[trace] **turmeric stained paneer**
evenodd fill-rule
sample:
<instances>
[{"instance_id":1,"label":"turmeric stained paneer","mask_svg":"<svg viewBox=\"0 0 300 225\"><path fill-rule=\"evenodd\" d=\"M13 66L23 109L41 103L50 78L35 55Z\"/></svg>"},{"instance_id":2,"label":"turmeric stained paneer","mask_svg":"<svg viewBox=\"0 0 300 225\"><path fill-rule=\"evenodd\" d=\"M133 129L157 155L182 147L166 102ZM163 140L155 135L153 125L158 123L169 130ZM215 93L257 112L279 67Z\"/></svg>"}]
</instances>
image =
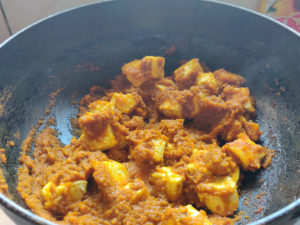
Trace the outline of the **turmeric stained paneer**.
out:
<instances>
[{"instance_id":1,"label":"turmeric stained paneer","mask_svg":"<svg viewBox=\"0 0 300 225\"><path fill-rule=\"evenodd\" d=\"M27 157L21 159L22 165L19 170L18 190L30 209L35 213L58 224L105 224L192 225L196 224L205 225L224 224L233 225L233 221L228 217L233 215L237 212L239 198L238 194L244 171L255 171L266 166L266 162L271 162L268 149L256 143L262 134L258 124L254 121L256 113L255 104L248 88L240 86L246 81L243 77L225 70L209 71L195 58L188 61L175 70L173 74L165 74L164 68L165 58L157 56L147 56L143 58L124 64L119 75L111 83L113 88L106 90L102 96L95 95L96 86L91 88L91 93L83 97L79 110L77 123L80 130L79 135L73 138L69 145L63 146L60 142L54 129L46 126L35 138L33 158Z\"/></svg>"}]
</instances>

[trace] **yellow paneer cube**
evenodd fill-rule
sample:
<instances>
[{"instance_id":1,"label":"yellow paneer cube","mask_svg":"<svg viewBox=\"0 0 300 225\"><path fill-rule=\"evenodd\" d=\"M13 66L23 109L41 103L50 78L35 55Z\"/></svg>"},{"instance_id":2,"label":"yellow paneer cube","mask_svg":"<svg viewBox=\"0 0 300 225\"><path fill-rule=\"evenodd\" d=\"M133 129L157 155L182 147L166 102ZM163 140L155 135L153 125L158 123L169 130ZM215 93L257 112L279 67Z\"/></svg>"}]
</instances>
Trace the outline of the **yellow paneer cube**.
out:
<instances>
[{"instance_id":1,"label":"yellow paneer cube","mask_svg":"<svg viewBox=\"0 0 300 225\"><path fill-rule=\"evenodd\" d=\"M87 112L79 118L79 127L83 130L83 134L81 135L80 140L91 150L106 150L113 147L117 146L117 141L112 127L109 123L114 114L115 107L115 103L114 103L99 100L94 102L89 105L89 111Z\"/></svg>"},{"instance_id":2,"label":"yellow paneer cube","mask_svg":"<svg viewBox=\"0 0 300 225\"><path fill-rule=\"evenodd\" d=\"M181 224L189 225L193 225L197 224L202 225L212 225L210 221L208 219L206 212L202 210L199 211L196 209L191 205L186 205L188 206L181 206L177 208L167 208L164 213L163 216L161 223L163 225L183 225Z\"/></svg>"},{"instance_id":3,"label":"yellow paneer cube","mask_svg":"<svg viewBox=\"0 0 300 225\"><path fill-rule=\"evenodd\" d=\"M115 104L110 102L102 101L99 100L94 102L89 105L89 111L87 112L79 118L79 125L82 130L86 132L87 135L95 137L95 136L99 136L106 127L108 123L110 120L114 115Z\"/></svg>"},{"instance_id":4,"label":"yellow paneer cube","mask_svg":"<svg viewBox=\"0 0 300 225\"><path fill-rule=\"evenodd\" d=\"M158 90L163 91L165 91L168 87L164 85L159 84L155 84L155 86Z\"/></svg>"},{"instance_id":5,"label":"yellow paneer cube","mask_svg":"<svg viewBox=\"0 0 300 225\"><path fill-rule=\"evenodd\" d=\"M95 171L92 175L96 178L96 181L99 185L99 180L105 179L107 181L115 185L122 186L126 185L129 181L128 172L126 168L123 164L116 161L111 160L105 161L98 161L96 160L92 162L92 165ZM100 179L97 179L98 175Z\"/></svg>"},{"instance_id":6,"label":"yellow paneer cube","mask_svg":"<svg viewBox=\"0 0 300 225\"><path fill-rule=\"evenodd\" d=\"M199 73L196 80L196 85L200 86L208 90L213 94L217 94L218 92L218 86L217 81L213 73L211 72L207 72L209 73Z\"/></svg>"},{"instance_id":7,"label":"yellow paneer cube","mask_svg":"<svg viewBox=\"0 0 300 225\"><path fill-rule=\"evenodd\" d=\"M149 163L153 165L155 164L153 163L159 163L163 161L165 150L166 147L168 142L168 138L159 131L150 129L147 129L143 130L139 130L131 131L129 135L126 138L126 139L130 145L130 158L132 159L139 164Z\"/></svg>"},{"instance_id":8,"label":"yellow paneer cube","mask_svg":"<svg viewBox=\"0 0 300 225\"><path fill-rule=\"evenodd\" d=\"M205 166L205 165L200 164L196 162L192 162L194 163L188 163L187 166L187 170L190 174L199 173L212 175L213 174L209 171L208 170Z\"/></svg>"},{"instance_id":9,"label":"yellow paneer cube","mask_svg":"<svg viewBox=\"0 0 300 225\"><path fill-rule=\"evenodd\" d=\"M113 103L115 103L116 108L117 108L122 112L126 114L128 114L135 110L135 106L136 107L138 102L132 94L114 93L110 101Z\"/></svg>"},{"instance_id":10,"label":"yellow paneer cube","mask_svg":"<svg viewBox=\"0 0 300 225\"><path fill-rule=\"evenodd\" d=\"M115 104L114 102L110 102L99 100L96 101L89 104L89 111L92 112L101 112L101 113L105 112L109 113L113 113L113 112L115 108Z\"/></svg>"},{"instance_id":11,"label":"yellow paneer cube","mask_svg":"<svg viewBox=\"0 0 300 225\"><path fill-rule=\"evenodd\" d=\"M43 188L41 193L45 203L44 203L47 208L58 206L63 199L65 200L64 201L70 204L70 203L75 202L81 200L86 192L87 188L87 181L85 180L79 180L77 181L64 183L57 186L52 182L51 181L46 184Z\"/></svg>"},{"instance_id":12,"label":"yellow paneer cube","mask_svg":"<svg viewBox=\"0 0 300 225\"><path fill-rule=\"evenodd\" d=\"M169 118L182 118L182 107L178 102L169 100L164 101L159 107L159 109L163 114L165 116Z\"/></svg>"},{"instance_id":13,"label":"yellow paneer cube","mask_svg":"<svg viewBox=\"0 0 300 225\"><path fill-rule=\"evenodd\" d=\"M42 190L42 195L45 201L49 201L52 195L53 189L54 188L55 188L54 184L51 182L49 182L45 185L44 186Z\"/></svg>"},{"instance_id":14,"label":"yellow paneer cube","mask_svg":"<svg viewBox=\"0 0 300 225\"><path fill-rule=\"evenodd\" d=\"M117 146L119 144L118 143L114 134L114 132L111 126L111 125L108 124L104 129L99 136L92 137L90 136L85 132L81 135L80 139L85 145L89 147L89 150L99 150L103 151Z\"/></svg>"},{"instance_id":15,"label":"yellow paneer cube","mask_svg":"<svg viewBox=\"0 0 300 225\"><path fill-rule=\"evenodd\" d=\"M187 117L190 118L192 118L200 114L201 113L202 99L205 99L208 95L209 94L205 92L201 92L199 91L196 95L195 93L192 99L191 105L192 107L190 112L189 112Z\"/></svg>"},{"instance_id":16,"label":"yellow paneer cube","mask_svg":"<svg viewBox=\"0 0 300 225\"><path fill-rule=\"evenodd\" d=\"M192 59L174 71L175 80L176 82L181 88L186 87L186 88L194 84L194 82L197 77L199 73L203 73L203 70L197 58L193 58L195 59Z\"/></svg>"},{"instance_id":17,"label":"yellow paneer cube","mask_svg":"<svg viewBox=\"0 0 300 225\"><path fill-rule=\"evenodd\" d=\"M157 171L152 174L152 177L155 183L164 185L165 190L167 196L170 201L176 201L180 196L182 192L182 189L184 178L183 176L172 171L173 170L169 167L162 167L157 169Z\"/></svg>"},{"instance_id":18,"label":"yellow paneer cube","mask_svg":"<svg viewBox=\"0 0 300 225\"><path fill-rule=\"evenodd\" d=\"M153 153L153 157L152 157L154 162L159 162L163 161L164 152L167 142L165 140L158 138L156 139L152 139L151 141L153 145L154 149Z\"/></svg>"},{"instance_id":19,"label":"yellow paneer cube","mask_svg":"<svg viewBox=\"0 0 300 225\"><path fill-rule=\"evenodd\" d=\"M238 195L236 182L230 177L226 176L222 176L220 177L216 177L213 182L205 183L201 184L200 189L197 194L201 203L202 203L212 212L222 216L232 215L237 209L238 205Z\"/></svg>"},{"instance_id":20,"label":"yellow paneer cube","mask_svg":"<svg viewBox=\"0 0 300 225\"><path fill-rule=\"evenodd\" d=\"M77 180L79 181L72 182L71 186L70 187L70 194L75 201L78 201L82 199L87 190L87 181L85 180Z\"/></svg>"},{"instance_id":21,"label":"yellow paneer cube","mask_svg":"<svg viewBox=\"0 0 300 225\"><path fill-rule=\"evenodd\" d=\"M168 79L171 77L162 79L156 83L155 82L155 87L160 91L164 91L170 88L175 86L175 83L171 80L173 79Z\"/></svg>"},{"instance_id":22,"label":"yellow paneer cube","mask_svg":"<svg viewBox=\"0 0 300 225\"><path fill-rule=\"evenodd\" d=\"M239 166L237 166L231 175L231 177L236 184L238 184L238 183L240 176L240 170Z\"/></svg>"},{"instance_id":23,"label":"yellow paneer cube","mask_svg":"<svg viewBox=\"0 0 300 225\"><path fill-rule=\"evenodd\" d=\"M250 98L248 101L244 103L244 107L246 111L251 113L255 113L256 111L255 107L254 107L252 102Z\"/></svg>"},{"instance_id":24,"label":"yellow paneer cube","mask_svg":"<svg viewBox=\"0 0 300 225\"><path fill-rule=\"evenodd\" d=\"M255 171L261 167L261 164L263 159L266 155L266 148L262 147L262 146L257 144L251 140L249 138L246 134L238 134L238 139L232 142L225 144L222 148L223 152L224 151L236 160L239 165L245 170Z\"/></svg>"},{"instance_id":25,"label":"yellow paneer cube","mask_svg":"<svg viewBox=\"0 0 300 225\"><path fill-rule=\"evenodd\" d=\"M206 215L205 211L201 210L199 211L196 209L191 205L186 205L185 207L187 208L187 212L189 217L201 217L203 219L202 224L203 225L212 225L208 219L207 215Z\"/></svg>"},{"instance_id":26,"label":"yellow paneer cube","mask_svg":"<svg viewBox=\"0 0 300 225\"><path fill-rule=\"evenodd\" d=\"M194 217L198 216L200 213L200 212L191 205L190 204L185 206L187 208L187 212L189 216Z\"/></svg>"},{"instance_id":27,"label":"yellow paneer cube","mask_svg":"<svg viewBox=\"0 0 300 225\"><path fill-rule=\"evenodd\" d=\"M133 189L132 186L133 186L132 183L128 183L128 184L124 186L124 189L130 190L131 192L130 198L130 202L131 204L135 204L143 199L145 199L148 195L148 191L146 187L142 187L137 190Z\"/></svg>"},{"instance_id":28,"label":"yellow paneer cube","mask_svg":"<svg viewBox=\"0 0 300 225\"><path fill-rule=\"evenodd\" d=\"M122 73L125 74L127 79L131 82L133 86L137 87L141 86L144 82L154 79L160 79L164 77L164 70L165 58L161 57L151 56L147 56L140 60L135 60L126 64L122 67Z\"/></svg>"}]
</instances>

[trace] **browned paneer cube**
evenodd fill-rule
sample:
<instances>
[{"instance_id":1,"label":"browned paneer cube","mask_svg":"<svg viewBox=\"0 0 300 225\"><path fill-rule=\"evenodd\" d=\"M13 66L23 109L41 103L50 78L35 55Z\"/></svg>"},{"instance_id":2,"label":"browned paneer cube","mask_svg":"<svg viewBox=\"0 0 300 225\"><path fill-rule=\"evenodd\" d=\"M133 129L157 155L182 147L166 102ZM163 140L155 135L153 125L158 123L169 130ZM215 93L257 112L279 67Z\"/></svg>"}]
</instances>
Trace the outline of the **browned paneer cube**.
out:
<instances>
[{"instance_id":1,"label":"browned paneer cube","mask_svg":"<svg viewBox=\"0 0 300 225\"><path fill-rule=\"evenodd\" d=\"M79 140L85 147L85 149L94 151L99 150L103 151L114 147L119 148L123 148L128 144L125 140L125 136L129 130L125 126L118 122L118 117L116 116L120 113L116 113L116 106L114 101L110 102L98 100L89 105L89 111L87 112L79 118L79 125L83 132ZM124 106L123 110L128 109ZM130 98L130 96L124 96L126 97Z\"/></svg>"},{"instance_id":2,"label":"browned paneer cube","mask_svg":"<svg viewBox=\"0 0 300 225\"><path fill-rule=\"evenodd\" d=\"M244 170L248 170L253 171L257 170L262 167L261 166L263 160L267 153L266 148L265 148L249 139L249 137L244 133L242 133L238 135L238 139L232 142L225 144L222 148L222 150L232 157Z\"/></svg>"},{"instance_id":3,"label":"browned paneer cube","mask_svg":"<svg viewBox=\"0 0 300 225\"><path fill-rule=\"evenodd\" d=\"M199 59L195 58L193 59L192 59L174 71L174 75L176 83L180 88L188 88L193 85L199 73L203 73L203 70L199 62Z\"/></svg>"},{"instance_id":4,"label":"browned paneer cube","mask_svg":"<svg viewBox=\"0 0 300 225\"><path fill-rule=\"evenodd\" d=\"M118 145L118 143L111 125L111 121L114 114L115 105L113 103L97 100L99 101L94 102L89 105L89 111L83 115L79 119L79 126L83 129L83 133L80 138L80 142L81 141L91 150L106 150L110 148L114 147Z\"/></svg>"},{"instance_id":5,"label":"browned paneer cube","mask_svg":"<svg viewBox=\"0 0 300 225\"><path fill-rule=\"evenodd\" d=\"M251 120L247 120L244 116L238 115L229 119L230 123L227 124L224 128L221 133L221 137L228 142L232 141L236 139L237 139L237 135L243 132L247 132L246 133L251 140L255 141L259 140L260 137L262 133L260 130L259 125Z\"/></svg>"},{"instance_id":6,"label":"browned paneer cube","mask_svg":"<svg viewBox=\"0 0 300 225\"><path fill-rule=\"evenodd\" d=\"M139 163L146 162L154 163L158 163L163 161L164 153L168 140L169 139L160 132L161 131L151 130L134 130L136 131L131 131L126 139L129 141L130 145L130 157Z\"/></svg>"},{"instance_id":7,"label":"browned paneer cube","mask_svg":"<svg viewBox=\"0 0 300 225\"><path fill-rule=\"evenodd\" d=\"M220 87L223 87L227 85L240 86L247 80L243 77L237 74L232 73L224 69L220 69L216 71L215 70L214 74Z\"/></svg>"},{"instance_id":8,"label":"browned paneer cube","mask_svg":"<svg viewBox=\"0 0 300 225\"><path fill-rule=\"evenodd\" d=\"M105 189L105 188L114 186L123 187L129 182L129 177L128 172L126 168L123 164L113 160L101 161L95 160L93 161L92 162L92 167L94 171L93 176L95 180L100 188L101 189Z\"/></svg>"},{"instance_id":9,"label":"browned paneer cube","mask_svg":"<svg viewBox=\"0 0 300 225\"><path fill-rule=\"evenodd\" d=\"M223 129L221 133L221 137L227 142L232 141L236 139L238 134L242 132L243 132L243 124L242 122L238 120L233 120L231 117L230 119L230 123L223 127Z\"/></svg>"},{"instance_id":10,"label":"browned paneer cube","mask_svg":"<svg viewBox=\"0 0 300 225\"><path fill-rule=\"evenodd\" d=\"M176 101L177 100L171 100L171 99L163 102L159 107L160 112L165 116L168 118L182 118L182 108L181 104Z\"/></svg>"},{"instance_id":11,"label":"browned paneer cube","mask_svg":"<svg viewBox=\"0 0 300 225\"><path fill-rule=\"evenodd\" d=\"M237 182L236 184L237 177L233 178L229 176L219 176L221 177L216 177L212 180L208 182L198 184L197 191L196 189L200 202L203 204L212 212L219 215L224 216L232 215L237 209L238 205L238 201Z\"/></svg>"},{"instance_id":12,"label":"browned paneer cube","mask_svg":"<svg viewBox=\"0 0 300 225\"><path fill-rule=\"evenodd\" d=\"M148 189L146 185L143 181L139 179L135 179L134 181L129 183L123 187L121 191L124 192L126 192L126 196L128 197L129 201L131 204L135 204L147 198L149 195L150 194Z\"/></svg>"},{"instance_id":13,"label":"browned paneer cube","mask_svg":"<svg viewBox=\"0 0 300 225\"><path fill-rule=\"evenodd\" d=\"M47 209L50 209L54 211L59 212L64 214L67 207L73 203L73 202L80 201L84 196L87 190L87 181L85 180L79 180L72 182L68 182L57 185L50 181L46 184L44 186L41 192L41 195L44 201L44 204Z\"/></svg>"},{"instance_id":14,"label":"browned paneer cube","mask_svg":"<svg viewBox=\"0 0 300 225\"><path fill-rule=\"evenodd\" d=\"M132 112L136 107L138 103L138 100L131 94L115 93L114 92L110 101L111 102L115 103L116 108L117 108L123 113L128 114Z\"/></svg>"},{"instance_id":15,"label":"browned paneer cube","mask_svg":"<svg viewBox=\"0 0 300 225\"><path fill-rule=\"evenodd\" d=\"M260 136L261 138L262 132L260 130L259 124L254 122L250 120L251 121L247 121L244 117L243 119L243 127L248 136L251 140L255 141L259 140Z\"/></svg>"},{"instance_id":16,"label":"browned paneer cube","mask_svg":"<svg viewBox=\"0 0 300 225\"><path fill-rule=\"evenodd\" d=\"M223 94L225 97L227 101L226 102L232 109L236 109L240 111L241 113L246 112L251 114L255 114L256 110L255 107L255 103L252 97L251 97L249 89L245 87L238 87L230 86L226 86L223 90Z\"/></svg>"},{"instance_id":17,"label":"browned paneer cube","mask_svg":"<svg viewBox=\"0 0 300 225\"><path fill-rule=\"evenodd\" d=\"M138 87L140 86L147 81L155 79L162 79L164 76L164 69L165 59L164 57L150 56L145 56L143 59L139 60L135 60L130 62L126 64L122 67L122 73L126 75L126 77L130 82L133 86Z\"/></svg>"},{"instance_id":18,"label":"browned paneer cube","mask_svg":"<svg viewBox=\"0 0 300 225\"><path fill-rule=\"evenodd\" d=\"M156 185L164 190L165 190L165 194L167 195L168 200L172 201L176 201L180 196L182 192L183 182L185 177L173 171L171 167L159 167L152 175L152 179L155 185Z\"/></svg>"},{"instance_id":19,"label":"browned paneer cube","mask_svg":"<svg viewBox=\"0 0 300 225\"><path fill-rule=\"evenodd\" d=\"M174 88L175 87L175 83L174 82L171 78L172 77L166 77L158 81L157 82L155 85L155 86L158 90L163 92L171 88Z\"/></svg>"},{"instance_id":20,"label":"browned paneer cube","mask_svg":"<svg viewBox=\"0 0 300 225\"><path fill-rule=\"evenodd\" d=\"M167 208L164 213L163 216L161 225L197 225L212 225L209 221L205 211L196 209L191 205L187 205L185 206L181 206L177 208Z\"/></svg>"},{"instance_id":21,"label":"browned paneer cube","mask_svg":"<svg viewBox=\"0 0 300 225\"><path fill-rule=\"evenodd\" d=\"M193 102L195 105L195 109L192 113L194 114L190 115L195 119L195 123L199 129L206 131L208 131L218 124L225 116L228 111L228 107L224 101L218 96L210 96L204 97L201 95L196 95L194 100Z\"/></svg>"},{"instance_id":22,"label":"browned paneer cube","mask_svg":"<svg viewBox=\"0 0 300 225\"><path fill-rule=\"evenodd\" d=\"M197 85L208 91L211 94L218 94L219 89L216 78L212 72L208 72L206 73L199 73L196 80L196 85Z\"/></svg>"}]
</instances>

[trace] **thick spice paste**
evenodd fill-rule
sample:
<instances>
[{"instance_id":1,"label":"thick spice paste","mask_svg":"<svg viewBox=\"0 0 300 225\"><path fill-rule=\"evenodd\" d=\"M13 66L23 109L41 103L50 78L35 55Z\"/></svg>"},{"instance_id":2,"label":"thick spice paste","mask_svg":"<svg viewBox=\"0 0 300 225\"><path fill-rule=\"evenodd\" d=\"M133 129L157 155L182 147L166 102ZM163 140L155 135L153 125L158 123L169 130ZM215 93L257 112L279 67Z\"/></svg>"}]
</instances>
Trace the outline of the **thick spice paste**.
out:
<instances>
[{"instance_id":1,"label":"thick spice paste","mask_svg":"<svg viewBox=\"0 0 300 225\"><path fill-rule=\"evenodd\" d=\"M229 225L234 223L228 217L236 212L238 205L238 188L241 182L240 171L255 171L271 163L270 152L267 148L255 143L261 136L259 125L253 121L256 113L255 103L247 87L240 87L246 80L241 76L222 69L210 73L196 58L187 62L174 71L173 76L165 76L164 71L165 58L161 57L147 56L140 60L135 60L124 65L121 74L111 81L111 88L100 96L96 94L99 87L91 87L91 93L82 98L77 122L81 132L79 138L74 137L69 145L63 146L60 142L54 129L46 127L35 138L33 159L23 154L21 159L22 165L19 170L18 190L32 212L59 224L131 224L188 225L192 224L215 225Z\"/></svg>"}]
</instances>

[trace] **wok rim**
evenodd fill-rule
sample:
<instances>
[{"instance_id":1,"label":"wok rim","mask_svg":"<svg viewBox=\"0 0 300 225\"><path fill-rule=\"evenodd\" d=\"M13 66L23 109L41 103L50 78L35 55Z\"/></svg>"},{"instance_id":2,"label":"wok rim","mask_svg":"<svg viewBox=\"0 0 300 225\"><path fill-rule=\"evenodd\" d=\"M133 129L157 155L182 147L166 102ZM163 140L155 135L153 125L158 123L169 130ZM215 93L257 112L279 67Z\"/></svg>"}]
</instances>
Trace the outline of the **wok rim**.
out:
<instances>
[{"instance_id":1,"label":"wok rim","mask_svg":"<svg viewBox=\"0 0 300 225\"><path fill-rule=\"evenodd\" d=\"M56 224L39 216L24 208L8 198L4 195L0 193L0 206L3 207L15 215L20 217L24 219L28 222L32 222L36 224L43 225L54 225ZM3 47L15 38L35 26L47 20L71 11L91 6L96 4L100 4L118 1L121 0L101 0L92 3L84 4L67 9L53 14L39 20L31 24L20 30L1 43L0 44L0 49ZM285 29L291 32L295 35L300 38L300 33L288 26L270 17L250 9L241 6L235 5L230 3L220 2L216 0L198 0L204 2L216 4L217 5L221 5L237 9L245 12L262 18L272 22ZM299 198L282 208L256 221L250 223L247 225L260 225L268 223L284 216L288 214L293 210L300 207L300 196Z\"/></svg>"}]
</instances>

